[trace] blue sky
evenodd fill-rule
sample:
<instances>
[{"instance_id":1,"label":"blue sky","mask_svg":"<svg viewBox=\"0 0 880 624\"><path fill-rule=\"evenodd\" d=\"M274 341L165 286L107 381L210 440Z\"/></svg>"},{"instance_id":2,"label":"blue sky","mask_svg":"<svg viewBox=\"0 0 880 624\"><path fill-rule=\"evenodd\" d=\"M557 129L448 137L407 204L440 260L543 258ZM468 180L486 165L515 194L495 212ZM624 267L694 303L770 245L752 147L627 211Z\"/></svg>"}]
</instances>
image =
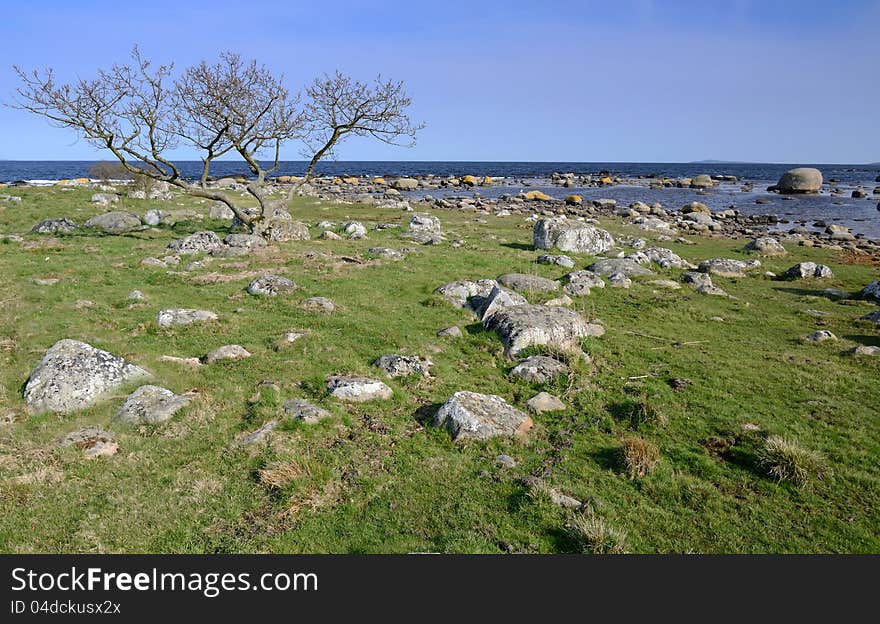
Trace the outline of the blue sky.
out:
<instances>
[{"instance_id":1,"label":"blue sky","mask_svg":"<svg viewBox=\"0 0 880 624\"><path fill-rule=\"evenodd\" d=\"M125 60L134 42L152 59L182 67L229 49L260 61L282 74L293 91L323 72L339 69L365 80L378 73L405 81L414 100L413 117L426 123L415 149L394 148L355 138L338 150L342 160L686 161L708 159L778 162L880 162L880 84L877 62L880 57L880 0L800 1L762 0L696 1L544 2L357 2L196 2L156 0L146 3L45 1L5 3L0 18L0 98L8 102L17 84L10 65L55 68L62 78L90 77L96 68ZM105 156L74 136L22 111L0 107L0 159L93 159ZM282 155L300 160L299 147L291 144Z\"/></svg>"}]
</instances>

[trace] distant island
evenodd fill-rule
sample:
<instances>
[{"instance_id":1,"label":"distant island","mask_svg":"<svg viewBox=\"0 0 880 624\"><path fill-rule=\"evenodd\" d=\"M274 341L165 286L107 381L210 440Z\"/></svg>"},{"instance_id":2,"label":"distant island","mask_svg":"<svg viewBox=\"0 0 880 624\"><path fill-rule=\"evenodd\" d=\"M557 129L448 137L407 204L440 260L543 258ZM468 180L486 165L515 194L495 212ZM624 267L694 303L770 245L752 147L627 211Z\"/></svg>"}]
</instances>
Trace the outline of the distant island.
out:
<instances>
[{"instance_id":1,"label":"distant island","mask_svg":"<svg viewBox=\"0 0 880 624\"><path fill-rule=\"evenodd\" d=\"M704 160L690 161L686 164L760 164L760 163L741 161L731 161L723 160L708 159Z\"/></svg>"}]
</instances>

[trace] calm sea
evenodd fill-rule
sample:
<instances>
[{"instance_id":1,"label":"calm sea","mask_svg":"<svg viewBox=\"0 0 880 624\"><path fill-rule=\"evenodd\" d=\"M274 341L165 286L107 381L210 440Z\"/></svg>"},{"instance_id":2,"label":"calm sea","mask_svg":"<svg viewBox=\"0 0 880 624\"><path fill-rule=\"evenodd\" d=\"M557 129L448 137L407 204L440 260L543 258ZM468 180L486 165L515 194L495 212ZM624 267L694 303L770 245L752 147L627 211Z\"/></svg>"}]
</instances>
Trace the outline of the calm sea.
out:
<instances>
[{"instance_id":1,"label":"calm sea","mask_svg":"<svg viewBox=\"0 0 880 624\"><path fill-rule=\"evenodd\" d=\"M858 165L802 163L771 164L717 163L626 163L570 162L360 161L328 161L319 164L318 173L328 175L402 176L432 174L439 176L461 175L502 176L511 179L515 186L477 189L485 196L516 192L518 186L543 189L555 197L577 192L588 198L613 198L623 205L638 200L650 203L657 201L668 207L676 207L697 199L716 209L734 207L747 214L774 214L793 223L809 225L818 220L843 224L874 239L880 239L880 196L869 194L880 183L874 181L880 173L880 165ZM745 193L738 184L722 184L703 196L690 189L669 189L653 190L638 186L618 186L603 188L567 189L543 186L537 178L547 177L554 172L585 174L607 173L630 177L638 176L687 177L699 174L731 175L754 184L754 191ZM53 180L86 176L93 161L0 161L0 181L33 180ZM787 199L766 192L766 187L776 182L781 174L795 166L811 166L821 170L826 181L837 180L833 185L844 191L843 196L832 197L827 194L812 196L798 196ZM215 177L247 173L241 162L217 161L211 169ZM284 161L275 175L300 175L305 171L306 161ZM182 175L194 178L199 174L201 162L185 161L180 163ZM850 199L850 191L858 186L867 189L870 199ZM771 203L755 204L758 197L766 197ZM432 191L435 196L443 193Z\"/></svg>"}]
</instances>

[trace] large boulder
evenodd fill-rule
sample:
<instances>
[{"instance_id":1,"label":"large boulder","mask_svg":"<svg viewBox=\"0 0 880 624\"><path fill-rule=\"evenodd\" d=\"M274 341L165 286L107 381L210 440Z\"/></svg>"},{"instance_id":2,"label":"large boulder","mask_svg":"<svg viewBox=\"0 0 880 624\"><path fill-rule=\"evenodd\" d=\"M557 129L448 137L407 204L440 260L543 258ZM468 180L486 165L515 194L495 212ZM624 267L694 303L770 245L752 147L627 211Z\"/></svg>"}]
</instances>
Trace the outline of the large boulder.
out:
<instances>
[{"instance_id":1,"label":"large boulder","mask_svg":"<svg viewBox=\"0 0 880 624\"><path fill-rule=\"evenodd\" d=\"M823 182L823 177L821 172L816 168L796 168L788 171L782 175L776 185L769 188L785 194L806 193L815 193L819 191Z\"/></svg>"},{"instance_id":2,"label":"large boulder","mask_svg":"<svg viewBox=\"0 0 880 624\"><path fill-rule=\"evenodd\" d=\"M564 351L580 352L579 340L584 337L604 335L604 327L589 323L576 311L563 307L526 304L504 307L482 321L486 329L496 331L505 346L506 357L513 357L525 348L532 346L546 346Z\"/></svg>"},{"instance_id":3,"label":"large boulder","mask_svg":"<svg viewBox=\"0 0 880 624\"><path fill-rule=\"evenodd\" d=\"M481 321L487 319L501 309L505 307L515 306L528 304L528 301L521 295L515 292L507 290L499 286L495 286L487 297L483 297L477 296L472 298L469 303L469 307L477 314Z\"/></svg>"},{"instance_id":4,"label":"large boulder","mask_svg":"<svg viewBox=\"0 0 880 624\"><path fill-rule=\"evenodd\" d=\"M586 223L557 218L540 219L533 228L533 244L536 249L558 249L564 251L576 253L597 254L605 252L614 246L614 240L609 232Z\"/></svg>"},{"instance_id":5,"label":"large boulder","mask_svg":"<svg viewBox=\"0 0 880 624\"><path fill-rule=\"evenodd\" d=\"M392 183L392 187L397 190L414 190L418 188L419 184L418 180L413 178L398 178Z\"/></svg>"},{"instance_id":6,"label":"large boulder","mask_svg":"<svg viewBox=\"0 0 880 624\"><path fill-rule=\"evenodd\" d=\"M785 272L784 277L791 279L804 279L819 278L821 279L833 277L833 272L828 266L811 262L801 262L791 267Z\"/></svg>"},{"instance_id":7,"label":"large boulder","mask_svg":"<svg viewBox=\"0 0 880 624\"><path fill-rule=\"evenodd\" d=\"M178 395L167 389L152 385L145 385L138 388L129 396L113 418L113 422L135 424L148 423L152 424L164 422L169 419L178 411L187 405L191 399L187 396Z\"/></svg>"},{"instance_id":8,"label":"large boulder","mask_svg":"<svg viewBox=\"0 0 880 624\"><path fill-rule=\"evenodd\" d=\"M448 430L454 441L483 440L498 436L524 436L534 424L530 417L512 406L499 396L482 394L466 391L459 391L444 403L436 413L433 419L433 424Z\"/></svg>"},{"instance_id":9,"label":"large boulder","mask_svg":"<svg viewBox=\"0 0 880 624\"><path fill-rule=\"evenodd\" d=\"M140 217L133 213L125 211L112 211L91 218L84 223L83 228L96 229L111 234L120 234L132 231L141 228L142 224Z\"/></svg>"},{"instance_id":10,"label":"large boulder","mask_svg":"<svg viewBox=\"0 0 880 624\"><path fill-rule=\"evenodd\" d=\"M212 250L224 246L217 234L212 231L199 231L180 239L174 240L166 246L169 252L180 254L194 254L202 252L208 252Z\"/></svg>"},{"instance_id":11,"label":"large boulder","mask_svg":"<svg viewBox=\"0 0 880 624\"><path fill-rule=\"evenodd\" d=\"M119 357L80 341L65 339L57 342L49 349L28 378L24 391L24 401L32 410L66 413L85 408L95 403L104 395L135 379L148 377L149 373Z\"/></svg>"}]
</instances>

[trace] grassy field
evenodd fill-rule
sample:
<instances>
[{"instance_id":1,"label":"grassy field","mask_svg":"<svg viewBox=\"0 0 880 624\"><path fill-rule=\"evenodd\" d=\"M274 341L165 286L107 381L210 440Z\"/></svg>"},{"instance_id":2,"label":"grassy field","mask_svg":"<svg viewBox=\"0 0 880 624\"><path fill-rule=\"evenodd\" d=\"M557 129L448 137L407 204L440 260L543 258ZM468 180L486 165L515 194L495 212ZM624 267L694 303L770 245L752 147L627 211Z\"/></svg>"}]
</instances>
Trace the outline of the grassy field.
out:
<instances>
[{"instance_id":1,"label":"grassy field","mask_svg":"<svg viewBox=\"0 0 880 624\"><path fill-rule=\"evenodd\" d=\"M836 274L831 281L780 282L758 275L738 280L714 278L734 299L659 289L635 278L631 289L599 288L574 303L586 318L602 320L608 333L583 342L594 364L576 363L569 377L545 387L511 379L500 341L469 316L431 293L445 282L520 272L560 278L566 269L534 264L530 226L521 218L438 211L448 242L419 248L402 261L372 258L369 247L413 247L396 229L374 230L375 223L408 223L406 212L299 199L290 208L304 222L360 220L369 227L367 240L285 242L253 256L215 260L191 272L144 267L142 258L161 255L167 242L199 229L228 230L224 222L187 223L125 235L25 236L24 242L0 242L0 415L14 421L0 426L0 552L341 552L500 552L555 553L603 551L596 540L585 539L584 520L610 531L628 552L880 552L880 358L854 357L848 352L858 344L880 345L878 327L856 319L877 307L861 301L834 302L820 294L826 286L856 291L880 274L876 267L843 264L834 252L787 245L791 257L763 263L777 273L803 259L828 263ZM88 461L77 449L58 447L57 437L88 424L106 427L126 393L69 416L27 413L20 390L46 349L62 338L80 339L151 370L157 384L198 397L165 425L114 428L120 447L117 455ZM458 389L498 394L520 408L541 389L563 398L567 410L537 416L527 441L501 439L461 446L425 420ZM434 361L433 377L390 380L393 400L347 406L326 396L325 376L343 372L379 377L372 363L382 353L420 354ZM89 205L90 190L2 189L23 197L21 204L0 203L0 233L24 233L43 218L67 216L81 222L104 209ZM767 436L791 438L817 457L807 483L777 482L761 459ZM278 415L280 404L290 398L307 398L334 413L316 426L286 421L267 444L238 446L234 439ZM648 475L631 479L618 458L623 439L638 435L659 447L659 463ZM663 244L693 262L716 256L746 258L740 242L694 237L695 245ZM168 330L156 327L156 311L175 307L209 308L221 316L218 322ZM192 368L160 361L162 355L199 357L224 344L243 344L253 358ZM294 295L257 299L244 291L253 274L282 273L301 287ZM585 502L588 511L568 511L522 484L525 477L539 476L554 489ZM341 308L333 315L308 314L296 305L307 296L327 296ZM805 345L799 337L820 328L832 330L841 340ZM121 206L139 213L170 204L122 199ZM276 340L291 329L308 335L285 349L273 349ZM434 334L449 325L460 325L465 337L445 340ZM608 223L613 234L640 234L615 221ZM499 466L498 454L513 456L516 467ZM669 383L676 377L692 381L677 392ZM658 278L678 279L681 270L658 271ZM126 298L135 288L146 295L139 303ZM207 209L196 200L178 199L174 203ZM59 278L55 285L34 284L33 278Z\"/></svg>"}]
</instances>

